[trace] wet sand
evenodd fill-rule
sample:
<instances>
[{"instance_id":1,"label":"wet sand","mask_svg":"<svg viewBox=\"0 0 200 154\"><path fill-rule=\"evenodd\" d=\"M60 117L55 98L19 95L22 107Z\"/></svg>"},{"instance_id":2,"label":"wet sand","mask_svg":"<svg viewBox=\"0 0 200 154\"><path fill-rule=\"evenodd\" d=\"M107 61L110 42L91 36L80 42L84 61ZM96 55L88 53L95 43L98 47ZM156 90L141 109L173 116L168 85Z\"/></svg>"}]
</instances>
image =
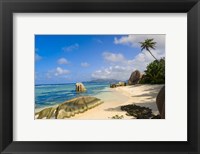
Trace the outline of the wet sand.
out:
<instances>
[{"instance_id":1,"label":"wet sand","mask_svg":"<svg viewBox=\"0 0 200 154\"><path fill-rule=\"evenodd\" d=\"M156 97L159 91L162 87L164 85L136 85L126 86L114 88L106 88L102 90L96 95L93 96L101 99L104 103L100 104L100 105L85 112L80 114L76 114L74 117L68 118L66 119L76 119L95 120L99 120L112 119L112 117L117 115L119 116L123 116L123 119L133 119L135 118L131 116L127 116L125 111L123 111L119 108L124 105L133 104L150 108L155 115L159 114L156 104ZM37 112L45 108L39 108L34 110ZM53 105L56 106L58 105Z\"/></svg>"},{"instance_id":2,"label":"wet sand","mask_svg":"<svg viewBox=\"0 0 200 154\"><path fill-rule=\"evenodd\" d=\"M105 102L104 103L88 111L70 118L71 119L85 119L89 120L93 119L93 120L97 119L101 119L103 120L108 119L112 119L111 117L116 116L114 115L122 116L123 114L123 119L134 119L134 117L130 116L126 116L126 112L125 111L121 111L120 107L124 105L133 104L150 108L154 114L158 114L158 110L156 104L156 97L159 91L162 87L164 85L131 85L133 86L128 86L113 88L105 88L107 89L101 91L98 95L94 96L101 99Z\"/></svg>"}]
</instances>

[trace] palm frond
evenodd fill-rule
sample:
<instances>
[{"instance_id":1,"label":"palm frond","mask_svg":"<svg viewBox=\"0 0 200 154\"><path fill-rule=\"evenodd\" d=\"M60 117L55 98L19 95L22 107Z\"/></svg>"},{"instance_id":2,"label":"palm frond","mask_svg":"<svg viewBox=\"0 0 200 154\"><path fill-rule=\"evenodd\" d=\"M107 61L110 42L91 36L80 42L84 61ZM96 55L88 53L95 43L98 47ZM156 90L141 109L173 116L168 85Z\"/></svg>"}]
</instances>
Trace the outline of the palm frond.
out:
<instances>
[{"instance_id":1,"label":"palm frond","mask_svg":"<svg viewBox=\"0 0 200 154\"><path fill-rule=\"evenodd\" d=\"M156 50L155 49L156 45L155 47L156 43L156 41L155 43L153 38L149 39L147 39L143 42L138 42L142 45L140 45L141 49L142 52L145 48L154 58L155 59L157 60L153 54L151 53L150 49Z\"/></svg>"}]
</instances>

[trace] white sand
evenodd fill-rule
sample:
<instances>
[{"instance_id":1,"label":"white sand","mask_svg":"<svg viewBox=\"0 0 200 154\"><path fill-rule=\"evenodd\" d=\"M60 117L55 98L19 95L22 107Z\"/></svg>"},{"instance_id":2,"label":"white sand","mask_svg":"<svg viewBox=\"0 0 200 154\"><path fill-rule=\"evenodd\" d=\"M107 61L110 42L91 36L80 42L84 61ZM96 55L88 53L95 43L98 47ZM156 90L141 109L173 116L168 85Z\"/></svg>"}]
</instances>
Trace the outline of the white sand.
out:
<instances>
[{"instance_id":1,"label":"white sand","mask_svg":"<svg viewBox=\"0 0 200 154\"><path fill-rule=\"evenodd\" d=\"M125 117L122 119L133 119L133 117L131 116L126 116L126 112L120 110L120 106L124 105L133 104L148 107L151 109L154 114L158 114L158 110L156 104L156 97L159 91L162 87L164 85L133 85L131 86L120 87L114 88L107 88L99 93L95 97L102 99L104 103L88 111L81 114L79 114L74 117L70 118L71 119L88 119L86 120L95 119L103 119L101 120L110 119L115 115L119 115L119 116L123 115Z\"/></svg>"}]
</instances>

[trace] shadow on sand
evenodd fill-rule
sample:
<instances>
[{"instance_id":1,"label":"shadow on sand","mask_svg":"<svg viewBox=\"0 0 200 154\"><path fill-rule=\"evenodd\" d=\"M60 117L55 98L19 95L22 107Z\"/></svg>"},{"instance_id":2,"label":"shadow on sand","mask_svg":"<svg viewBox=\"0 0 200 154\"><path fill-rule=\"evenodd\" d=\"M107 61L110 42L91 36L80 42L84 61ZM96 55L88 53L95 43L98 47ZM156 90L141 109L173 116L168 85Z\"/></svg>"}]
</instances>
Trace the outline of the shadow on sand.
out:
<instances>
[{"instance_id":1,"label":"shadow on sand","mask_svg":"<svg viewBox=\"0 0 200 154\"><path fill-rule=\"evenodd\" d=\"M133 94L131 97L136 98L134 102L129 103L130 105L134 105L146 107L152 109L152 112L158 112L158 109L156 103L156 98L158 94L159 90L160 92L161 87L159 84L158 86L154 86L154 87L149 86L149 88L145 89L142 94L136 95ZM124 112L121 110L121 106L117 106L117 107L105 109L105 111L109 111L113 112L111 111ZM142 85L134 85L134 87L137 86L144 86ZM133 87L128 87L131 88Z\"/></svg>"},{"instance_id":2,"label":"shadow on sand","mask_svg":"<svg viewBox=\"0 0 200 154\"><path fill-rule=\"evenodd\" d=\"M131 97L135 97L148 99L152 99L156 98L156 95L157 97L159 90L160 92L161 87L160 86L156 87L153 87L155 88L150 87L147 89L146 89L142 92L145 92L139 95L134 95Z\"/></svg>"}]
</instances>

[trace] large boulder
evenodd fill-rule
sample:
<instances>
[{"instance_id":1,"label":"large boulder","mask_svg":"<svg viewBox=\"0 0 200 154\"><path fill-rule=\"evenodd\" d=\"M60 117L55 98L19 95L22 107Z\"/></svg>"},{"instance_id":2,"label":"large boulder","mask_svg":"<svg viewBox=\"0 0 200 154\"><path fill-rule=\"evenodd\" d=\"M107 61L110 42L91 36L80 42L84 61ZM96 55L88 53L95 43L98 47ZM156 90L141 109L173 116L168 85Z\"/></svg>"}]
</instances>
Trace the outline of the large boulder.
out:
<instances>
[{"instance_id":1,"label":"large boulder","mask_svg":"<svg viewBox=\"0 0 200 154\"><path fill-rule=\"evenodd\" d=\"M156 101L157 107L159 111L161 118L161 119L165 119L165 86L163 86L159 92L156 98Z\"/></svg>"},{"instance_id":2,"label":"large boulder","mask_svg":"<svg viewBox=\"0 0 200 154\"><path fill-rule=\"evenodd\" d=\"M69 100L61 104L56 107L52 107L44 109L39 112L35 114L35 118L38 119L60 119L69 118L76 115L77 114L82 113L103 103L104 102L95 97L87 96L82 96L84 97L80 97Z\"/></svg>"},{"instance_id":3,"label":"large boulder","mask_svg":"<svg viewBox=\"0 0 200 154\"><path fill-rule=\"evenodd\" d=\"M46 108L36 113L35 116L36 119L48 119L55 118L56 108L58 107L48 107L50 108Z\"/></svg>"},{"instance_id":4,"label":"large boulder","mask_svg":"<svg viewBox=\"0 0 200 154\"><path fill-rule=\"evenodd\" d=\"M140 77L141 79L141 75L140 71L136 70L133 72L132 73L128 81L129 86L130 85L134 85L138 83L139 83Z\"/></svg>"},{"instance_id":5,"label":"large boulder","mask_svg":"<svg viewBox=\"0 0 200 154\"><path fill-rule=\"evenodd\" d=\"M56 117L57 119L70 118L70 117L76 115L74 114L82 113L96 106L102 104L100 103L104 103L101 100L95 97L87 96L83 96L85 97L81 97L70 100L58 106L56 113Z\"/></svg>"},{"instance_id":6,"label":"large boulder","mask_svg":"<svg viewBox=\"0 0 200 154\"><path fill-rule=\"evenodd\" d=\"M84 87L83 83L76 83L76 91L79 92L85 92L86 90L85 85Z\"/></svg>"}]
</instances>

